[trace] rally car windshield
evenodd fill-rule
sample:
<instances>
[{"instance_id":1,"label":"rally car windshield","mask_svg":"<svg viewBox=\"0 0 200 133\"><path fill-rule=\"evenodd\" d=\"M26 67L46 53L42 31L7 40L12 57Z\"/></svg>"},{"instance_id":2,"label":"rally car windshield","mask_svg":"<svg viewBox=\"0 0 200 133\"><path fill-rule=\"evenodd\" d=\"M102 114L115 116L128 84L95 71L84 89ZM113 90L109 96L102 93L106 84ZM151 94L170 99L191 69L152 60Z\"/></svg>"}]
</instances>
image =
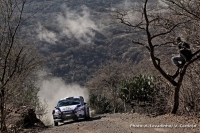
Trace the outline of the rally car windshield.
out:
<instances>
[{"instance_id":1,"label":"rally car windshield","mask_svg":"<svg viewBox=\"0 0 200 133\"><path fill-rule=\"evenodd\" d=\"M74 98L72 99L68 99L59 101L57 105L57 107L68 106L72 105L76 105L80 104L80 99L78 98Z\"/></svg>"}]
</instances>

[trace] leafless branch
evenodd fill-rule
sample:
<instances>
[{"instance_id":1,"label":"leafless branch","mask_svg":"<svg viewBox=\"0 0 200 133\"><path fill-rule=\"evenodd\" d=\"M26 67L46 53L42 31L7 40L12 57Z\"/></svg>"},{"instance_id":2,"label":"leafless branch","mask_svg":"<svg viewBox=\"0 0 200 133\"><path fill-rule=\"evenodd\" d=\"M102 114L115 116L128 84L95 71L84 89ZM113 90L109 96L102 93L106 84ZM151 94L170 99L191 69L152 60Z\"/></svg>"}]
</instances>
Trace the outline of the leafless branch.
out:
<instances>
[{"instance_id":1,"label":"leafless branch","mask_svg":"<svg viewBox=\"0 0 200 133\"><path fill-rule=\"evenodd\" d=\"M142 21L134 25L132 24L128 21L126 21L124 17L127 15L127 12L122 12L124 13L117 11L116 14L118 15L115 15L116 19L120 20L120 23L124 24L133 28L143 29L144 30L143 26L142 28L143 25L142 20L140 20Z\"/></svg>"},{"instance_id":2,"label":"leafless branch","mask_svg":"<svg viewBox=\"0 0 200 133\"><path fill-rule=\"evenodd\" d=\"M172 26L168 31L157 34L151 37L151 39L153 39L159 36L159 37L170 33L177 27L180 25L182 25L182 24L190 22L190 20L187 21L185 22L186 21L178 23L174 25L173 24L173 28Z\"/></svg>"},{"instance_id":3,"label":"leafless branch","mask_svg":"<svg viewBox=\"0 0 200 133\"><path fill-rule=\"evenodd\" d=\"M147 51L150 51L150 48L145 44L139 41L140 40L136 41L132 40L132 43L144 46L145 47L149 50Z\"/></svg>"},{"instance_id":4,"label":"leafless branch","mask_svg":"<svg viewBox=\"0 0 200 133\"><path fill-rule=\"evenodd\" d=\"M175 5L177 7L178 7L183 10L187 13L193 16L195 17L193 18L200 19L200 17L195 10L192 10L186 9L191 7L190 6L189 4L187 7L184 5L184 3L173 1L175 0L166 0L168 1ZM188 15L187 17L189 17Z\"/></svg>"}]
</instances>

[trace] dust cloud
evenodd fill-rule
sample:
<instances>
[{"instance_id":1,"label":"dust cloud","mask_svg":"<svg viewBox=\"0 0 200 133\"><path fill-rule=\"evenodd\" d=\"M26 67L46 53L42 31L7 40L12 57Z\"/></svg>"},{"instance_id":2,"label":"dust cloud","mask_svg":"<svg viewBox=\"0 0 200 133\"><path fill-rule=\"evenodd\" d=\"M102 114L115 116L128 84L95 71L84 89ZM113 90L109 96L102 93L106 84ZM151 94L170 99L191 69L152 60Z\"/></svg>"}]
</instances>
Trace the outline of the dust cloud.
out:
<instances>
[{"instance_id":1,"label":"dust cloud","mask_svg":"<svg viewBox=\"0 0 200 133\"><path fill-rule=\"evenodd\" d=\"M37 30L39 39L43 41L45 41L49 43L55 44L56 41L58 41L57 36L54 32L51 31L46 29L39 23L38 24L38 29Z\"/></svg>"},{"instance_id":2,"label":"dust cloud","mask_svg":"<svg viewBox=\"0 0 200 133\"><path fill-rule=\"evenodd\" d=\"M79 41L80 44L86 44L93 43L92 40L95 35L94 29L95 30L99 32L100 32L103 30L104 26L103 26L97 21L95 19L91 12L87 6L81 6L80 8L76 9L72 9L67 6L65 4L61 6L61 11L59 12L55 15L55 19L50 22L52 25L56 26L57 31L58 29L57 34L55 31L46 29L45 26L46 25L42 23L44 22L40 22L39 21L37 30L36 30L38 34L38 38L43 41L45 41L51 44L57 44L55 43L61 41L63 37L74 38Z\"/></svg>"},{"instance_id":3,"label":"dust cloud","mask_svg":"<svg viewBox=\"0 0 200 133\"><path fill-rule=\"evenodd\" d=\"M39 84L40 90L38 94L40 100L43 104L44 100L45 100L48 105L47 109L48 113L47 114L43 120L44 123L47 124L53 124L52 110L54 109L57 104L58 100L64 98L64 97L73 96L83 96L85 101L87 102L89 96L87 88L84 88L77 84L71 84L67 85L62 78L54 77L51 77L47 78L40 80Z\"/></svg>"}]
</instances>

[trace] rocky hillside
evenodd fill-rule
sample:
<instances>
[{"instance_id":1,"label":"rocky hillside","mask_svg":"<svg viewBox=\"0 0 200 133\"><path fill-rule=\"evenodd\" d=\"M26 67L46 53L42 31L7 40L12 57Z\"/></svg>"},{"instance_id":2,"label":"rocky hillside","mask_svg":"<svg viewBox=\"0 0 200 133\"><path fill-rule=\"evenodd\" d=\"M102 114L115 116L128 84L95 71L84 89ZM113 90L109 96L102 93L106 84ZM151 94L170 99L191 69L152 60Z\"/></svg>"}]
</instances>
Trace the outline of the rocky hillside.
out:
<instances>
[{"instance_id":1,"label":"rocky hillside","mask_svg":"<svg viewBox=\"0 0 200 133\"><path fill-rule=\"evenodd\" d=\"M103 0L58 0L54 1L46 0L28 0L25 10L24 17L33 16L27 20L21 28L20 37L28 39L27 43L30 44L30 42L37 47L40 52L48 59L47 69L53 76L61 77L68 83L78 83L82 85L89 79L91 74L102 64L110 60L117 60L119 61L130 60L137 64L145 56L140 51L144 49L136 46L131 41L133 38L141 34L121 24L112 16L113 10L120 9L128 9L131 7L135 7L139 8L141 5L141 0L113 0L109 1Z\"/></svg>"}]
</instances>

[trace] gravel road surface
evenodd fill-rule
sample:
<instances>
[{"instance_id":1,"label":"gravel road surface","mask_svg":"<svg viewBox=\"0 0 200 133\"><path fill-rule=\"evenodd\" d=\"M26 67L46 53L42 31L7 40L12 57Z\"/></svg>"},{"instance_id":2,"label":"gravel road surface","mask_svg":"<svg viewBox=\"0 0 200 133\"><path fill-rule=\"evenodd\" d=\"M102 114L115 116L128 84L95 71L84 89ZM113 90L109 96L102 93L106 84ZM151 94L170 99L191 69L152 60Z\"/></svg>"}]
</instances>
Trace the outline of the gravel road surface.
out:
<instances>
[{"instance_id":1,"label":"gravel road surface","mask_svg":"<svg viewBox=\"0 0 200 133\"><path fill-rule=\"evenodd\" d=\"M165 115L156 117L151 117L134 113L133 114L125 113L120 114L116 113L117 114L109 114L97 115L92 117L88 120L80 120L76 122L72 121L68 121L64 123L59 123L59 126L55 127L56 126L50 126L46 129L40 132L41 133L200 133L200 126L199 119L197 118L192 118L180 116L177 116L170 114Z\"/></svg>"}]
</instances>

